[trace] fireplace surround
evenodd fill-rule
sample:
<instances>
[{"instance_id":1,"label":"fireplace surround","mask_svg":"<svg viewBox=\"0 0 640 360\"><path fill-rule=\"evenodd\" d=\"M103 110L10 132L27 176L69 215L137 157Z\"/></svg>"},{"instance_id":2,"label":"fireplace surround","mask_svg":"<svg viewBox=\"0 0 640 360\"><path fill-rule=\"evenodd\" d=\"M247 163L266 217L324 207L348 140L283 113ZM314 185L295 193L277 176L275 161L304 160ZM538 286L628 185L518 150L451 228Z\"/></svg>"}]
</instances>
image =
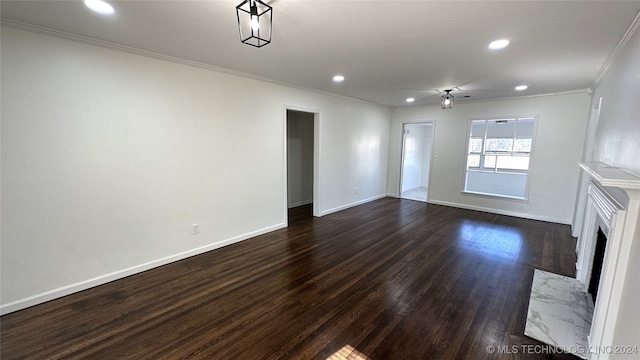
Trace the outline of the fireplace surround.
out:
<instances>
[{"instance_id":1,"label":"fireplace surround","mask_svg":"<svg viewBox=\"0 0 640 360\"><path fill-rule=\"evenodd\" d=\"M630 275L627 270L634 233L638 230L640 219L640 178L621 169L599 162L581 162L580 166L590 178L586 191L587 197L582 225L576 248L577 259L576 266L576 279L587 286L591 275L598 230L600 228L607 237L607 241L599 284L598 296L595 301L590 333L588 340L590 348L595 348L614 345L613 340L625 279ZM603 360L610 358L608 353L590 352L589 359Z\"/></svg>"}]
</instances>

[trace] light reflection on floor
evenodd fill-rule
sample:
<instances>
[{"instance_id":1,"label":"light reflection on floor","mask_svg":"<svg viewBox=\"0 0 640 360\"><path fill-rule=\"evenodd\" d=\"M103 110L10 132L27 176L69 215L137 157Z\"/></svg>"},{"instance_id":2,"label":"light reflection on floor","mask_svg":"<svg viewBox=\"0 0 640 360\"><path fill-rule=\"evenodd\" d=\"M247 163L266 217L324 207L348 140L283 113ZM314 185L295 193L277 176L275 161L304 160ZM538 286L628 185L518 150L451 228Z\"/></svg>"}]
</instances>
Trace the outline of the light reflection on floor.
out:
<instances>
[{"instance_id":1,"label":"light reflection on floor","mask_svg":"<svg viewBox=\"0 0 640 360\"><path fill-rule=\"evenodd\" d=\"M503 226L497 227L487 223L464 220L458 230L458 239L461 250L475 253L479 255L488 256L495 259L496 257L502 260L516 260L520 254L523 238L521 231L515 227L510 229Z\"/></svg>"},{"instance_id":2,"label":"light reflection on floor","mask_svg":"<svg viewBox=\"0 0 640 360\"><path fill-rule=\"evenodd\" d=\"M344 345L341 349L337 351L325 360L367 360L368 358L363 354L359 352L350 345Z\"/></svg>"}]
</instances>

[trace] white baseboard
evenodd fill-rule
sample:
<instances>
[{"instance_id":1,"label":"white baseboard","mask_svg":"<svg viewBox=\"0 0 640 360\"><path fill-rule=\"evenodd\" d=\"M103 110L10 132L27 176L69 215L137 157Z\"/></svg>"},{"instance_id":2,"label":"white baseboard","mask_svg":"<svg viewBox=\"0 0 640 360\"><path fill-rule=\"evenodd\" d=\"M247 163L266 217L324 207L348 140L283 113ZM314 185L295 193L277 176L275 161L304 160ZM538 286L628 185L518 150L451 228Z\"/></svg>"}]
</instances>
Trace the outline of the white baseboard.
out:
<instances>
[{"instance_id":1,"label":"white baseboard","mask_svg":"<svg viewBox=\"0 0 640 360\"><path fill-rule=\"evenodd\" d=\"M330 209L322 211L321 216L327 215L333 213L350 208L356 206L373 201L384 198L388 195L385 194L381 194L376 196L361 200L351 203Z\"/></svg>"},{"instance_id":2,"label":"white baseboard","mask_svg":"<svg viewBox=\"0 0 640 360\"><path fill-rule=\"evenodd\" d=\"M286 227L286 224L282 223L251 232L183 252L148 262L79 282L54 289L6 304L0 306L0 316L65 296L132 275L177 261L213 250Z\"/></svg>"},{"instance_id":3,"label":"white baseboard","mask_svg":"<svg viewBox=\"0 0 640 360\"><path fill-rule=\"evenodd\" d=\"M551 217L544 216L525 213L516 212L505 210L489 208L457 203L435 200L429 200L428 203L471 210L478 211L486 212L495 214L511 216L528 219L570 225L570 220Z\"/></svg>"},{"instance_id":4,"label":"white baseboard","mask_svg":"<svg viewBox=\"0 0 640 360\"><path fill-rule=\"evenodd\" d=\"M310 200L305 200L294 203L288 205L288 208L292 208L301 206L306 205L313 203L313 199L308 199Z\"/></svg>"},{"instance_id":5,"label":"white baseboard","mask_svg":"<svg viewBox=\"0 0 640 360\"><path fill-rule=\"evenodd\" d=\"M6 304L0 306L0 316L39 304L100 285L164 265L213 250L286 227L286 223L281 223L214 243L169 256L89 279L54 289ZM453 207L530 219L570 225L570 221L563 219L482 207L436 200L428 200L429 203ZM322 216L333 213L389 196L397 198L397 194L383 194L320 212Z\"/></svg>"}]
</instances>

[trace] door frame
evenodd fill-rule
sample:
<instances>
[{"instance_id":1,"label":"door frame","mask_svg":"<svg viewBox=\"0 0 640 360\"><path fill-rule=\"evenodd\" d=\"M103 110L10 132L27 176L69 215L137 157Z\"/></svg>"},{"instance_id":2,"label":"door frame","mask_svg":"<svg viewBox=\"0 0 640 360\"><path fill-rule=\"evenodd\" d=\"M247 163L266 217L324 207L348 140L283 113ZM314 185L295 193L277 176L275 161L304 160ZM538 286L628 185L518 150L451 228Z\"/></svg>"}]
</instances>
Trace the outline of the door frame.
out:
<instances>
[{"instance_id":1,"label":"door frame","mask_svg":"<svg viewBox=\"0 0 640 360\"><path fill-rule=\"evenodd\" d=\"M431 159L429 163L429 170L428 168L429 177L427 181L427 188L429 189L431 186L431 170L433 166L433 159L435 158L433 150L434 150L436 124L436 120L418 120L420 121L402 123L402 131L400 153L400 162L398 190L398 198L403 199L402 192L403 179L404 173L405 151L406 129L407 125L432 125L432 140L430 145L431 149ZM429 202L429 190L427 190L427 198L425 202Z\"/></svg>"},{"instance_id":2,"label":"door frame","mask_svg":"<svg viewBox=\"0 0 640 360\"><path fill-rule=\"evenodd\" d=\"M313 137L314 141L313 160L313 217L320 217L322 208L321 203L321 143L322 115L321 110L285 104L283 107L283 127L284 149L283 153L284 181L284 223L286 228L288 225L288 148L287 123L288 119L287 114L287 110L299 111L314 114L314 133Z\"/></svg>"}]
</instances>

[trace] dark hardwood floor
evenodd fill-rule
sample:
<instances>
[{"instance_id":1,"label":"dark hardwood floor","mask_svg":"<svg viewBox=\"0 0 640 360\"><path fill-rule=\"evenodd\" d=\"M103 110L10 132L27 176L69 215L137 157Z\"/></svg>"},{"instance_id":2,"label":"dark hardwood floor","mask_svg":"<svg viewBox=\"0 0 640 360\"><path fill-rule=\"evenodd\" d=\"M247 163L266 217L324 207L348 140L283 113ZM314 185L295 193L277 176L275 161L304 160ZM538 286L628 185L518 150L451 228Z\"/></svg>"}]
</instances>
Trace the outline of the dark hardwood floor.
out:
<instances>
[{"instance_id":1,"label":"dark hardwood floor","mask_svg":"<svg viewBox=\"0 0 640 360\"><path fill-rule=\"evenodd\" d=\"M291 210L290 227L1 317L1 359L47 359L70 358L107 359L326 359L332 356L339 359L578 359L565 353L549 356L543 348L522 347L541 344L523 335L534 268L574 276L575 244L568 226L421 203L415 201L386 198L320 218L312 218L310 205ZM507 346L508 353L487 352L487 346Z\"/></svg>"}]
</instances>

